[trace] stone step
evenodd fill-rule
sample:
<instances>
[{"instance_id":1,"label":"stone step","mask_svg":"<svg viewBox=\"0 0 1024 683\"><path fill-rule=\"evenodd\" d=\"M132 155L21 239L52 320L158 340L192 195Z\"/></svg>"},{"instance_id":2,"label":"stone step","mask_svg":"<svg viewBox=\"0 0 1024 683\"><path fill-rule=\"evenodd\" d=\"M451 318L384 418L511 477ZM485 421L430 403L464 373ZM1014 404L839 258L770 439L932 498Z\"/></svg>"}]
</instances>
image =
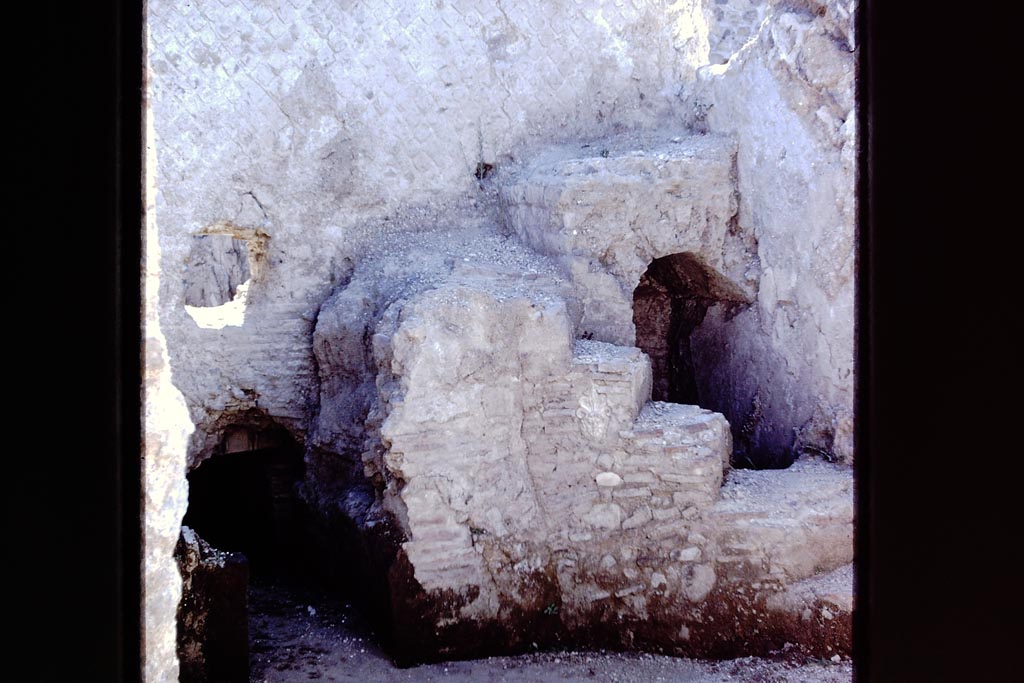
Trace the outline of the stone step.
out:
<instances>
[{"instance_id":1,"label":"stone step","mask_svg":"<svg viewBox=\"0 0 1024 683\"><path fill-rule=\"evenodd\" d=\"M729 554L723 561L735 556L757 563L763 560L777 572L794 581L806 578L822 567L837 567L853 560L853 474L851 468L815 459L801 459L785 470L731 470L721 488L719 499L706 512L707 518L716 524L720 541Z\"/></svg>"},{"instance_id":2,"label":"stone step","mask_svg":"<svg viewBox=\"0 0 1024 683\"><path fill-rule=\"evenodd\" d=\"M643 352L632 346L623 346L607 343L583 339L579 339L574 342L573 353L573 365L586 368L599 379L608 379L613 378L625 381L639 370L641 366L647 362Z\"/></svg>"},{"instance_id":3,"label":"stone step","mask_svg":"<svg viewBox=\"0 0 1024 683\"><path fill-rule=\"evenodd\" d=\"M645 213L640 203L655 204L664 196L672 206L685 206L688 219L693 206L714 205L721 193L702 193L709 175L720 180L725 188L732 189L730 173L736 146L731 138L711 135L685 135L675 131L653 131L647 133L616 136L588 143L572 143L553 146L538 153L518 175L501 190L513 227L525 242L548 253L601 253L611 235L598 224L602 221L591 212L596 206L618 206L617 214ZM548 220L543 220L529 209L540 210Z\"/></svg>"}]
</instances>

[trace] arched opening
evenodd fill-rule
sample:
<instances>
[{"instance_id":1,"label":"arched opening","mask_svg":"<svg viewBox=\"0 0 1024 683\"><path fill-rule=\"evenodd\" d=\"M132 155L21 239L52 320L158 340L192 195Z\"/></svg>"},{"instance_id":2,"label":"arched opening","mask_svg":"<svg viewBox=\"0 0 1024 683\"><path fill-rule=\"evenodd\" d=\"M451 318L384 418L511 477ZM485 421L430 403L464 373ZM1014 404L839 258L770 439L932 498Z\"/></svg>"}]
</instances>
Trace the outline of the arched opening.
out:
<instances>
[{"instance_id":1,"label":"arched opening","mask_svg":"<svg viewBox=\"0 0 1024 683\"><path fill-rule=\"evenodd\" d=\"M653 377L652 400L696 405L725 414L731 423L734 449L732 465L741 468L777 468L781 464L775 455L752 449L750 435L760 419L760 388L752 385L745 371L750 357L736 356L736 349L743 344L734 344L730 336L736 330L727 324L752 300L741 289L693 254L679 253L654 259L641 277L634 293L633 320L636 331L636 345L650 357ZM754 410L745 412L750 405L750 395L754 397Z\"/></svg>"},{"instance_id":2,"label":"arched opening","mask_svg":"<svg viewBox=\"0 0 1024 683\"><path fill-rule=\"evenodd\" d=\"M187 475L189 486L189 505L182 524L196 531L202 539L219 550L245 554L254 575L290 575L301 562L301 506L296 487L304 472L301 449L287 431L278 427L257 430L245 427L233 427L225 433L221 452L209 458Z\"/></svg>"},{"instance_id":3,"label":"arched opening","mask_svg":"<svg viewBox=\"0 0 1024 683\"><path fill-rule=\"evenodd\" d=\"M241 423L227 428L213 454L188 473L189 500L177 553L184 589L178 612L177 649L182 683L261 681L264 673L297 668L294 641L301 636L324 642L346 642L366 649L383 646L390 613L384 587L389 579L376 569L383 565L374 553L387 553L390 546L360 537L352 522L373 499L352 483L356 462L312 449L308 455L289 433L257 410L240 415Z\"/></svg>"},{"instance_id":4,"label":"arched opening","mask_svg":"<svg viewBox=\"0 0 1024 683\"><path fill-rule=\"evenodd\" d=\"M650 357L653 377L652 400L699 405L701 402L700 390L693 362L690 338L692 333L703 321L709 307L721 302L746 302L742 293L691 253L678 253L655 259L642 276L634 292L633 320L636 330L636 345Z\"/></svg>"},{"instance_id":5,"label":"arched opening","mask_svg":"<svg viewBox=\"0 0 1024 683\"><path fill-rule=\"evenodd\" d=\"M180 665L180 680L184 683L198 683L213 680L229 682L248 682L252 655L259 655L260 616L267 611L264 596L276 583L291 583L301 575L303 563L303 511L297 488L304 474L302 450L286 430L273 424L262 427L233 426L226 431L217 452L188 473L189 499L176 554L183 581L182 596L178 609L177 649Z\"/></svg>"},{"instance_id":6,"label":"arched opening","mask_svg":"<svg viewBox=\"0 0 1024 683\"><path fill-rule=\"evenodd\" d=\"M642 278L634 294L634 323L636 327L636 345L650 357L653 377L652 400L691 404L699 404L699 396L694 375L690 347L689 336L692 331L703 319L707 306L701 298L681 296L649 270Z\"/></svg>"}]
</instances>

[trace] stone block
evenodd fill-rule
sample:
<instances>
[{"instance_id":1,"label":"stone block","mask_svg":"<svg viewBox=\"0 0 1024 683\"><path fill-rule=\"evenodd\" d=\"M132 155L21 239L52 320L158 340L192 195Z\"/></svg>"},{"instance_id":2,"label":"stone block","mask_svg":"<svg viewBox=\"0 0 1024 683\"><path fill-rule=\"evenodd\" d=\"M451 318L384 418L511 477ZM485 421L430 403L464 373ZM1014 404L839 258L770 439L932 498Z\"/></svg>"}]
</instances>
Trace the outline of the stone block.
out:
<instances>
[{"instance_id":1,"label":"stone block","mask_svg":"<svg viewBox=\"0 0 1024 683\"><path fill-rule=\"evenodd\" d=\"M178 655L180 663L180 682L185 683L247 683L249 668L248 625L248 601L247 597L249 566L247 558L240 553L220 551L210 546L189 527L183 527L175 553L183 583L182 597L178 610Z\"/></svg>"}]
</instances>

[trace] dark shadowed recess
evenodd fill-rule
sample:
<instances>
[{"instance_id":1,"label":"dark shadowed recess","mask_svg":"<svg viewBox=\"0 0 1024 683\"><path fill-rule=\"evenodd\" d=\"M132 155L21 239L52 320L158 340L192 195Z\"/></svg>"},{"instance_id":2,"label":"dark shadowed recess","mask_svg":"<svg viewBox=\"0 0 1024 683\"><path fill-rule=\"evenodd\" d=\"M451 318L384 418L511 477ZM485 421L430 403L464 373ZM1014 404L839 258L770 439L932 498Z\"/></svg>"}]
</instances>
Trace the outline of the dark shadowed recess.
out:
<instances>
[{"instance_id":1,"label":"dark shadowed recess","mask_svg":"<svg viewBox=\"0 0 1024 683\"><path fill-rule=\"evenodd\" d=\"M749 299L730 281L691 253L677 253L654 259L634 289L633 320L636 330L636 345L650 357L652 368L652 400L695 405L725 413L731 420L735 450L733 466L757 469L787 468L793 461L794 453L751 447L748 429L761 418L759 402L755 401L753 413L744 420L730 414L729 406L750 402L721 391L716 395L702 393L699 377L720 376L729 371L726 367L696 368L691 345L691 336L702 324L710 307L724 305L727 320L750 303ZM704 351L700 357L725 361L721 354Z\"/></svg>"},{"instance_id":2,"label":"dark shadowed recess","mask_svg":"<svg viewBox=\"0 0 1024 683\"><path fill-rule=\"evenodd\" d=\"M366 515L373 496L351 458L313 450L308 456L287 430L261 416L249 416L240 423L226 427L216 452L188 473L189 503L183 523L224 558L191 571L190 591L181 604L185 610L199 610L199 615L179 612L179 650L183 683L204 683L209 680L248 680L236 665L240 657L254 662L285 636L258 627L260 610L298 609L290 603L300 594L310 601L322 600L338 605L351 603L366 617L363 636L390 650L394 646L389 571L402 539L391 538L392 523L367 523ZM243 625L231 622L248 613L248 644L235 642L247 632ZM188 645L201 642L202 656L191 656ZM194 623L213 625L204 632L191 627ZM238 562L247 569L240 573Z\"/></svg>"},{"instance_id":3,"label":"dark shadowed recess","mask_svg":"<svg viewBox=\"0 0 1024 683\"><path fill-rule=\"evenodd\" d=\"M634 323L636 327L636 345L651 358L653 377L652 400L698 405L700 401L695 376L690 345L690 335L702 322L709 306L717 301L712 292L708 272L693 255L682 253L659 258L651 263L634 292Z\"/></svg>"},{"instance_id":4,"label":"dark shadowed recess","mask_svg":"<svg viewBox=\"0 0 1024 683\"><path fill-rule=\"evenodd\" d=\"M301 568L300 535L302 512L295 485L303 476L302 450L284 429L261 433L256 448L215 455L204 462L189 474L189 503L183 524L193 529L207 542L219 550L243 553L248 559L254 574L276 574L291 575Z\"/></svg>"},{"instance_id":5,"label":"dark shadowed recess","mask_svg":"<svg viewBox=\"0 0 1024 683\"><path fill-rule=\"evenodd\" d=\"M250 677L251 592L254 584L277 581L294 582L302 566L301 537L302 513L297 486L304 472L301 448L286 430L274 425L259 428L234 424L227 429L216 452L188 474L189 502L183 521L184 528L175 553L183 580L183 590L177 617L177 649L182 683L205 683L217 681L244 683Z\"/></svg>"}]
</instances>

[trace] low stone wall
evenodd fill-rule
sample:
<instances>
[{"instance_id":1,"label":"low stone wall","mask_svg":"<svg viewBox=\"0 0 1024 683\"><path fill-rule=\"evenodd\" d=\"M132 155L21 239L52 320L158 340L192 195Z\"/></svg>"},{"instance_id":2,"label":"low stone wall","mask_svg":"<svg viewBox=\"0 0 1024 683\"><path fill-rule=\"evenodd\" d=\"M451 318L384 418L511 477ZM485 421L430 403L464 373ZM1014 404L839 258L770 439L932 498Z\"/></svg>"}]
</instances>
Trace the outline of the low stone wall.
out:
<instances>
[{"instance_id":1,"label":"low stone wall","mask_svg":"<svg viewBox=\"0 0 1024 683\"><path fill-rule=\"evenodd\" d=\"M768 472L727 475L732 447L730 427L722 415L693 406L650 401L650 360L636 348L573 338L573 287L554 273L522 273L479 257L473 264L454 263L447 276L395 301L361 332L346 327L348 336L370 340L367 367L376 369L376 397L371 397L363 476L379 488L371 509L397 527L401 540L387 569L396 657L408 661L521 649L533 642L655 647L686 654L722 653L742 640L763 648L782 646L768 624L755 621L734 638L701 614L726 619L757 606L790 583L852 560L852 482L847 468L809 463L772 479ZM338 320L332 306L349 306L351 300L339 295L323 312L325 320ZM340 376L330 363L343 355L319 356L324 376ZM357 271L349 287L360 293L367 287ZM814 480L812 497L803 489ZM369 272L389 271L382 263Z\"/></svg>"},{"instance_id":2,"label":"low stone wall","mask_svg":"<svg viewBox=\"0 0 1024 683\"><path fill-rule=\"evenodd\" d=\"M183 585L177 616L178 628L177 652L180 663L180 675L178 679L182 683L245 683L249 680L248 595L249 561L240 553L223 552L213 548L188 527L184 525L175 553Z\"/></svg>"}]
</instances>

